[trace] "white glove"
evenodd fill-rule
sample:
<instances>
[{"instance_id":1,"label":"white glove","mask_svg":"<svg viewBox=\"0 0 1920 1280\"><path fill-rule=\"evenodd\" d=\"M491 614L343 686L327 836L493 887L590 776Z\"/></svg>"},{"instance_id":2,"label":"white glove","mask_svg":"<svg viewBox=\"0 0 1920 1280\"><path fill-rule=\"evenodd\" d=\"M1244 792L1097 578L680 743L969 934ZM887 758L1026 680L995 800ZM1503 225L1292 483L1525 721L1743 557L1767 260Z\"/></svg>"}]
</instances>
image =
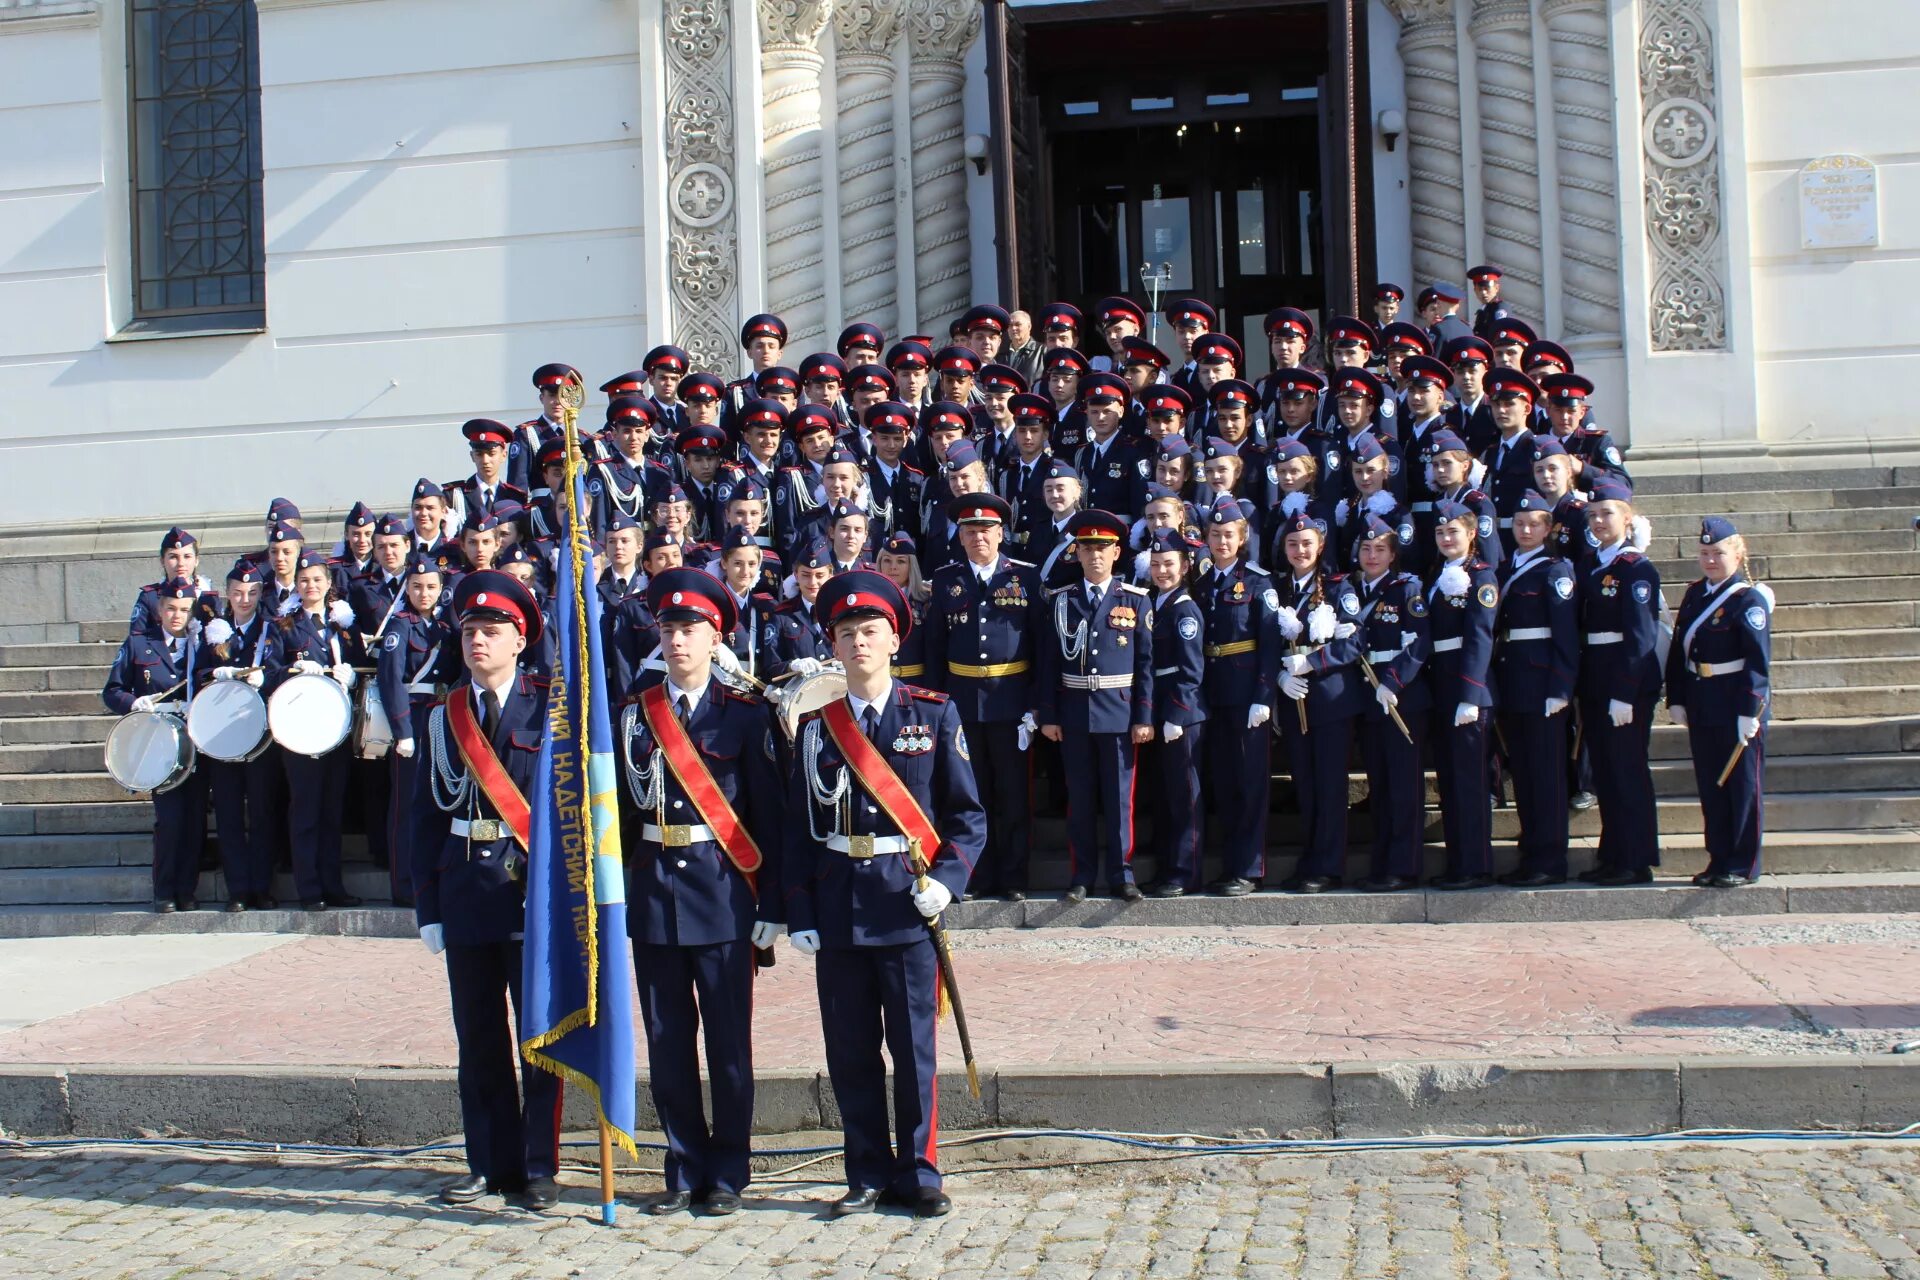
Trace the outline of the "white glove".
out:
<instances>
[{"instance_id":1,"label":"white glove","mask_svg":"<svg viewBox=\"0 0 1920 1280\"><path fill-rule=\"evenodd\" d=\"M928 879L924 890L916 889L910 892L910 896L917 911L928 920L936 919L952 901L952 893L938 880Z\"/></svg>"},{"instance_id":2,"label":"white glove","mask_svg":"<svg viewBox=\"0 0 1920 1280\"><path fill-rule=\"evenodd\" d=\"M1618 700L1610 700L1608 706L1608 714L1613 727L1625 727L1633 723L1634 711L1632 704Z\"/></svg>"},{"instance_id":3,"label":"white glove","mask_svg":"<svg viewBox=\"0 0 1920 1280\"><path fill-rule=\"evenodd\" d=\"M1435 585L1443 595L1452 598L1464 596L1471 586L1471 578L1461 565L1449 565L1437 576Z\"/></svg>"},{"instance_id":4,"label":"white glove","mask_svg":"<svg viewBox=\"0 0 1920 1280\"><path fill-rule=\"evenodd\" d=\"M1289 640L1294 640L1299 636L1302 630L1302 623L1295 609L1289 606L1282 606L1275 612L1283 636Z\"/></svg>"},{"instance_id":5,"label":"white glove","mask_svg":"<svg viewBox=\"0 0 1920 1280\"><path fill-rule=\"evenodd\" d=\"M1184 727L1177 724L1169 722L1162 724L1161 729L1162 740L1169 743L1177 741L1184 735Z\"/></svg>"},{"instance_id":6,"label":"white glove","mask_svg":"<svg viewBox=\"0 0 1920 1280\"><path fill-rule=\"evenodd\" d=\"M235 678L235 669L230 667L216 667L211 678L215 681L229 681Z\"/></svg>"},{"instance_id":7,"label":"white glove","mask_svg":"<svg viewBox=\"0 0 1920 1280\"><path fill-rule=\"evenodd\" d=\"M790 662L788 668L791 673L803 676L809 676L822 670L822 663L817 659L806 657L795 658Z\"/></svg>"},{"instance_id":8,"label":"white glove","mask_svg":"<svg viewBox=\"0 0 1920 1280\"><path fill-rule=\"evenodd\" d=\"M264 673L256 667L245 676L245 683L257 690L264 685Z\"/></svg>"},{"instance_id":9,"label":"white glove","mask_svg":"<svg viewBox=\"0 0 1920 1280\"><path fill-rule=\"evenodd\" d=\"M1247 729L1256 729L1266 724L1270 718L1271 712L1270 707L1263 703L1256 703L1249 706L1247 722Z\"/></svg>"},{"instance_id":10,"label":"white glove","mask_svg":"<svg viewBox=\"0 0 1920 1280\"><path fill-rule=\"evenodd\" d=\"M798 595L797 580L790 574L781 581L781 599L793 598Z\"/></svg>"},{"instance_id":11,"label":"white glove","mask_svg":"<svg viewBox=\"0 0 1920 1280\"><path fill-rule=\"evenodd\" d=\"M821 939L817 930L801 930L788 933L788 938L794 949L804 955L813 956L821 949Z\"/></svg>"},{"instance_id":12,"label":"white glove","mask_svg":"<svg viewBox=\"0 0 1920 1280\"><path fill-rule=\"evenodd\" d=\"M216 618L205 625L201 632L202 638L207 644L218 645L226 643L233 636L233 630L231 626L226 620Z\"/></svg>"},{"instance_id":13,"label":"white glove","mask_svg":"<svg viewBox=\"0 0 1920 1280\"><path fill-rule=\"evenodd\" d=\"M1337 525L1345 525L1351 506L1350 502L1343 498L1337 502L1335 510L1335 519L1333 523Z\"/></svg>"},{"instance_id":14,"label":"white glove","mask_svg":"<svg viewBox=\"0 0 1920 1280\"><path fill-rule=\"evenodd\" d=\"M1470 462L1469 469L1469 483L1471 487L1481 488L1487 474L1487 467L1485 463L1477 458Z\"/></svg>"},{"instance_id":15,"label":"white glove","mask_svg":"<svg viewBox=\"0 0 1920 1280\"><path fill-rule=\"evenodd\" d=\"M415 740L409 737L398 740L395 744L395 752L400 758L407 759L412 758L415 752Z\"/></svg>"},{"instance_id":16,"label":"white glove","mask_svg":"<svg viewBox=\"0 0 1920 1280\"><path fill-rule=\"evenodd\" d=\"M286 617L290 616L299 610L301 606L299 598L296 594L288 597L278 608L277 615L281 617Z\"/></svg>"},{"instance_id":17,"label":"white glove","mask_svg":"<svg viewBox=\"0 0 1920 1280\"><path fill-rule=\"evenodd\" d=\"M1334 640L1345 640L1356 634L1359 629L1357 624L1342 622L1335 626L1333 636Z\"/></svg>"},{"instance_id":18,"label":"white glove","mask_svg":"<svg viewBox=\"0 0 1920 1280\"><path fill-rule=\"evenodd\" d=\"M202 636L204 625L201 619L197 617L191 617L187 629L189 636L197 640Z\"/></svg>"},{"instance_id":19,"label":"white glove","mask_svg":"<svg viewBox=\"0 0 1920 1280\"><path fill-rule=\"evenodd\" d=\"M432 955L439 955L445 950L444 931L444 926L440 924L431 924L419 927L419 934L423 943Z\"/></svg>"},{"instance_id":20,"label":"white glove","mask_svg":"<svg viewBox=\"0 0 1920 1280\"><path fill-rule=\"evenodd\" d=\"M1676 725L1686 727L1688 723L1688 714L1685 705L1672 705L1668 708L1671 721Z\"/></svg>"},{"instance_id":21,"label":"white glove","mask_svg":"<svg viewBox=\"0 0 1920 1280\"><path fill-rule=\"evenodd\" d=\"M131 708L133 712L149 712L157 705L158 699L152 695L141 695L134 700Z\"/></svg>"},{"instance_id":22,"label":"white glove","mask_svg":"<svg viewBox=\"0 0 1920 1280\"><path fill-rule=\"evenodd\" d=\"M1737 722L1737 730L1741 743L1749 743L1756 737L1760 730L1760 721L1758 717L1740 716Z\"/></svg>"},{"instance_id":23,"label":"white glove","mask_svg":"<svg viewBox=\"0 0 1920 1280\"><path fill-rule=\"evenodd\" d=\"M1558 697L1550 697L1545 701L1544 714L1549 717L1557 714L1566 709L1569 704L1569 699Z\"/></svg>"},{"instance_id":24,"label":"white glove","mask_svg":"<svg viewBox=\"0 0 1920 1280\"><path fill-rule=\"evenodd\" d=\"M335 601L330 607L327 614L328 620L336 629L345 630L351 627L354 621L354 613L350 606L343 601Z\"/></svg>"},{"instance_id":25,"label":"white glove","mask_svg":"<svg viewBox=\"0 0 1920 1280\"><path fill-rule=\"evenodd\" d=\"M1766 583L1752 582L1749 589L1761 597L1765 606L1770 613L1774 610L1776 603L1775 593Z\"/></svg>"},{"instance_id":26,"label":"white glove","mask_svg":"<svg viewBox=\"0 0 1920 1280\"><path fill-rule=\"evenodd\" d=\"M1017 744L1020 751L1024 752L1029 749L1031 742L1037 731L1037 724L1035 716L1031 711L1023 714L1017 729Z\"/></svg>"},{"instance_id":27,"label":"white glove","mask_svg":"<svg viewBox=\"0 0 1920 1280\"><path fill-rule=\"evenodd\" d=\"M739 675L744 669L737 654L730 646L723 644L716 646L713 655L713 664L729 674Z\"/></svg>"},{"instance_id":28,"label":"white glove","mask_svg":"<svg viewBox=\"0 0 1920 1280\"><path fill-rule=\"evenodd\" d=\"M1398 698L1394 692L1382 683L1376 690L1376 700L1383 712L1390 711L1397 706Z\"/></svg>"},{"instance_id":29,"label":"white glove","mask_svg":"<svg viewBox=\"0 0 1920 1280\"><path fill-rule=\"evenodd\" d=\"M757 949L770 948L776 940L786 932L785 924L757 920L752 927L750 938L751 945Z\"/></svg>"},{"instance_id":30,"label":"white glove","mask_svg":"<svg viewBox=\"0 0 1920 1280\"><path fill-rule=\"evenodd\" d=\"M1479 712L1479 707L1465 702L1458 704L1456 710L1454 724L1457 728L1477 723Z\"/></svg>"},{"instance_id":31,"label":"white glove","mask_svg":"<svg viewBox=\"0 0 1920 1280\"><path fill-rule=\"evenodd\" d=\"M1302 677L1287 673L1280 678L1279 686L1283 694L1290 699L1296 702L1300 701L1306 697L1309 690L1309 682Z\"/></svg>"},{"instance_id":32,"label":"white glove","mask_svg":"<svg viewBox=\"0 0 1920 1280\"><path fill-rule=\"evenodd\" d=\"M1635 551L1644 553L1651 544L1651 523L1643 516L1635 515L1629 521L1628 545Z\"/></svg>"},{"instance_id":33,"label":"white glove","mask_svg":"<svg viewBox=\"0 0 1920 1280\"><path fill-rule=\"evenodd\" d=\"M1384 517L1392 513L1395 508L1396 504L1393 494L1386 490L1382 490L1367 498L1363 504L1366 511L1376 515Z\"/></svg>"},{"instance_id":34,"label":"white glove","mask_svg":"<svg viewBox=\"0 0 1920 1280\"><path fill-rule=\"evenodd\" d=\"M318 663L309 659L302 658L291 664L291 669L300 674L316 675L325 673L325 669Z\"/></svg>"},{"instance_id":35,"label":"white glove","mask_svg":"<svg viewBox=\"0 0 1920 1280\"><path fill-rule=\"evenodd\" d=\"M1293 492L1283 496L1281 502L1281 510L1283 515L1291 517L1302 512L1307 508L1308 500L1307 495L1303 492Z\"/></svg>"},{"instance_id":36,"label":"white glove","mask_svg":"<svg viewBox=\"0 0 1920 1280\"><path fill-rule=\"evenodd\" d=\"M1332 636L1335 625L1335 615L1331 606L1323 602L1310 611L1307 621L1309 639L1315 643L1324 643Z\"/></svg>"},{"instance_id":37,"label":"white glove","mask_svg":"<svg viewBox=\"0 0 1920 1280\"><path fill-rule=\"evenodd\" d=\"M1290 674L1297 676L1305 676L1308 671L1308 660L1306 655L1301 653L1292 653L1284 656L1283 663L1285 670Z\"/></svg>"},{"instance_id":38,"label":"white glove","mask_svg":"<svg viewBox=\"0 0 1920 1280\"><path fill-rule=\"evenodd\" d=\"M336 682L346 689L352 689L356 682L357 674L348 663L337 663L328 672Z\"/></svg>"}]
</instances>

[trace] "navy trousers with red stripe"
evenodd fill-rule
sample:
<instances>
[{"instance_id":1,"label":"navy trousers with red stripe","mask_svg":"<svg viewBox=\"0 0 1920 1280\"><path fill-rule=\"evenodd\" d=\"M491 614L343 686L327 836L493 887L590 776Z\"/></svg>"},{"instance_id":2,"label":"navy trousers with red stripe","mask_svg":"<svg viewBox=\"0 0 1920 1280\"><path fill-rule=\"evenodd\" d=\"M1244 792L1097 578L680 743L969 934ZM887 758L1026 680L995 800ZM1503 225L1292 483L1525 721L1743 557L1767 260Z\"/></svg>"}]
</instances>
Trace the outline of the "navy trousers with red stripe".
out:
<instances>
[{"instance_id":1,"label":"navy trousers with red stripe","mask_svg":"<svg viewBox=\"0 0 1920 1280\"><path fill-rule=\"evenodd\" d=\"M1101 864L1102 843L1105 847L1106 880L1110 888L1133 882L1134 816L1137 748L1128 734L1102 733L1077 733L1068 731L1062 740L1067 786L1067 838L1070 861L1070 884L1091 888Z\"/></svg>"},{"instance_id":2,"label":"navy trousers with red stripe","mask_svg":"<svg viewBox=\"0 0 1920 1280\"><path fill-rule=\"evenodd\" d=\"M749 1181L750 1133L755 1098L751 1046L753 948L745 939L706 945L652 945L636 941L633 948L648 1054L650 1091L667 1141L665 1180L669 1192L744 1191ZM698 1049L703 1038L714 1111L710 1126L704 1109Z\"/></svg>"},{"instance_id":3,"label":"navy trousers with red stripe","mask_svg":"<svg viewBox=\"0 0 1920 1280\"><path fill-rule=\"evenodd\" d=\"M1717 781L1738 741L1737 725L1689 723L1688 738L1704 820L1705 845L1709 856L1708 874L1738 874L1751 878L1760 876L1763 827L1764 728L1748 745L1723 787Z\"/></svg>"},{"instance_id":4,"label":"navy trousers with red stripe","mask_svg":"<svg viewBox=\"0 0 1920 1280\"><path fill-rule=\"evenodd\" d=\"M1449 875L1478 876L1493 874L1493 858L1491 844L1491 796L1488 741L1493 718L1490 710L1482 708L1473 724L1455 725L1451 710L1436 706L1429 717L1431 754L1439 795L1446 852L1446 869Z\"/></svg>"},{"instance_id":5,"label":"navy trousers with red stripe","mask_svg":"<svg viewBox=\"0 0 1920 1280\"><path fill-rule=\"evenodd\" d=\"M816 955L816 982L825 1035L828 1072L843 1125L845 1175L849 1187L888 1190L910 1200L921 1186L938 1189L943 1183L937 1164L938 1112L936 1046L938 963L931 936L900 946L862 946L823 949ZM893 1071L891 1140L883 1043Z\"/></svg>"},{"instance_id":6,"label":"navy trousers with red stripe","mask_svg":"<svg viewBox=\"0 0 1920 1280\"><path fill-rule=\"evenodd\" d=\"M532 1178L551 1178L556 1174L562 1093L560 1078L523 1061L518 1049L517 1029L521 1004L522 943L510 942L448 947L445 953L458 1051L457 1077L468 1162L471 1173L485 1178L492 1190L522 1190ZM510 998L514 1018L507 1017Z\"/></svg>"}]
</instances>

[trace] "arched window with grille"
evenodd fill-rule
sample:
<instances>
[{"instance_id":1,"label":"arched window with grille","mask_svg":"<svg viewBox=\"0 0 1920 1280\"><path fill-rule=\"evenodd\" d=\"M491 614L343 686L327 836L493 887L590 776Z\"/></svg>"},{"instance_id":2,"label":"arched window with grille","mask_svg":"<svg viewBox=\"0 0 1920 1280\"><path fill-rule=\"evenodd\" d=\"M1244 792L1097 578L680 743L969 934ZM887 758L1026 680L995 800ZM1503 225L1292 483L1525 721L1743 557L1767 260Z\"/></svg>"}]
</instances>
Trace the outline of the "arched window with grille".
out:
<instances>
[{"instance_id":1,"label":"arched window with grille","mask_svg":"<svg viewBox=\"0 0 1920 1280\"><path fill-rule=\"evenodd\" d=\"M264 327L265 294L257 11L252 0L129 0L129 127L133 244L133 331L180 332Z\"/></svg>"}]
</instances>

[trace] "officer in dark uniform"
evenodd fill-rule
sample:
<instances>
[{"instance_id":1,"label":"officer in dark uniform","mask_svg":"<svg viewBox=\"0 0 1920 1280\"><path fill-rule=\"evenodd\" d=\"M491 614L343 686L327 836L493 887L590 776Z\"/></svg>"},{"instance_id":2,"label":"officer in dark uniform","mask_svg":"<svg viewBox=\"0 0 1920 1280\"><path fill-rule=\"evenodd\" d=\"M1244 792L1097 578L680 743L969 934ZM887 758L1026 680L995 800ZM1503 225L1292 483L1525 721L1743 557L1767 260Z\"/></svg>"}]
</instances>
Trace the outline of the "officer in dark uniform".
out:
<instances>
[{"instance_id":1,"label":"officer in dark uniform","mask_svg":"<svg viewBox=\"0 0 1920 1280\"><path fill-rule=\"evenodd\" d=\"M1459 340L1474 337L1473 332L1457 313L1463 297L1459 287L1450 283L1436 283L1422 293L1422 314L1432 314L1433 318L1427 326L1435 351L1444 350L1448 345Z\"/></svg>"},{"instance_id":2,"label":"officer in dark uniform","mask_svg":"<svg viewBox=\"0 0 1920 1280\"><path fill-rule=\"evenodd\" d=\"M1500 878L1505 885L1529 888L1561 883L1566 879L1568 838L1567 768L1570 711L1580 659L1579 606L1575 598L1578 583L1574 565L1558 556L1551 541L1552 503L1531 489L1516 504L1512 527L1516 545L1515 556L1497 567L1500 592L1493 680L1499 734L1515 783L1515 803L1520 824L1518 868Z\"/></svg>"},{"instance_id":3,"label":"officer in dark uniform","mask_svg":"<svg viewBox=\"0 0 1920 1280\"><path fill-rule=\"evenodd\" d=\"M738 417L748 401L767 393L756 389L754 378L763 371L779 366L788 338L788 328L779 317L768 313L758 313L744 321L740 334L740 342L748 360L748 373L728 384L723 397L720 424L732 439L740 436Z\"/></svg>"},{"instance_id":4,"label":"officer in dark uniform","mask_svg":"<svg viewBox=\"0 0 1920 1280\"><path fill-rule=\"evenodd\" d=\"M1477 510L1453 500L1436 503L1437 570L1425 588L1431 645L1427 672L1433 710L1431 720L1432 755L1441 805L1447 863L1445 872L1430 882L1435 889L1454 890L1477 888L1493 883L1489 765L1493 702L1490 670L1500 593L1495 568L1478 551L1483 516Z\"/></svg>"},{"instance_id":5,"label":"officer in dark uniform","mask_svg":"<svg viewBox=\"0 0 1920 1280\"><path fill-rule=\"evenodd\" d=\"M1445 411L1448 423L1465 441L1476 456L1483 454L1500 437L1484 389L1484 379L1492 360L1492 349L1484 340L1470 335L1445 345L1441 351L1441 358L1454 373L1453 402Z\"/></svg>"},{"instance_id":6,"label":"officer in dark uniform","mask_svg":"<svg viewBox=\"0 0 1920 1280\"><path fill-rule=\"evenodd\" d=\"M509 500L525 508L532 500L526 488L512 484L507 478L507 450L512 433L505 425L490 419L471 419L462 425L462 434L468 440L475 471L465 479L448 483L442 488L457 523L464 524L482 514L491 514L498 503Z\"/></svg>"},{"instance_id":7,"label":"officer in dark uniform","mask_svg":"<svg viewBox=\"0 0 1920 1280\"><path fill-rule=\"evenodd\" d=\"M954 498L945 515L958 530L964 558L942 566L930 577L925 633L926 686L948 694L975 754L972 770L987 818L984 854L975 877L978 890L1021 902L1026 897L1031 839L1030 777L1026 752L1036 727L1035 659L1050 624L1039 576L1033 564L1006 556L1000 547L1011 511L1006 501L989 493Z\"/></svg>"},{"instance_id":8,"label":"officer in dark uniform","mask_svg":"<svg viewBox=\"0 0 1920 1280\"><path fill-rule=\"evenodd\" d=\"M1099 871L1102 833L1107 839L1106 879L1112 896L1133 902L1143 897L1133 874L1135 774L1138 749L1153 736L1153 613L1149 591L1114 579L1113 572L1128 530L1127 520L1096 509L1075 516L1072 529L1084 582L1047 591L1044 639L1038 643L1037 716L1045 738L1062 743L1067 785L1067 835L1071 874L1067 901L1083 902Z\"/></svg>"},{"instance_id":9,"label":"officer in dark uniform","mask_svg":"<svg viewBox=\"0 0 1920 1280\"><path fill-rule=\"evenodd\" d=\"M951 1209L937 1164L938 1119L935 1017L941 976L927 924L962 894L985 841L985 816L974 788L968 738L947 695L894 681L888 667L901 633L911 627L907 603L893 583L878 573L857 570L827 583L815 605L818 619L833 635L834 653L847 671L846 710L933 831L937 847L920 849L928 864L924 889L909 864L910 843L891 806L852 770L818 712L802 722L796 746L783 871L790 936L795 949L814 956L830 1078L845 1132L846 1194L832 1208L835 1217L872 1211L881 1202L898 1203L927 1218ZM890 1092L882 1042L893 1065ZM892 1098L893 1140L889 1141L888 1094Z\"/></svg>"},{"instance_id":10,"label":"officer in dark uniform","mask_svg":"<svg viewBox=\"0 0 1920 1280\"><path fill-rule=\"evenodd\" d=\"M184 711L194 689L198 640L190 629L200 592L193 581L178 577L153 587L153 625L124 639L101 694L108 711L121 716L165 706ZM176 786L154 794L153 877L154 911L162 913L197 909L196 890L205 831L206 775L195 768Z\"/></svg>"},{"instance_id":11,"label":"officer in dark uniform","mask_svg":"<svg viewBox=\"0 0 1920 1280\"><path fill-rule=\"evenodd\" d=\"M1013 418L1013 449L1001 459L995 478L995 491L1008 501L1012 515L1006 538L1022 553L1047 514L1042 492L1044 477L1053 460L1048 446L1053 417L1051 406L1045 397L1028 393L1013 396L1008 405Z\"/></svg>"},{"instance_id":12,"label":"officer in dark uniform","mask_svg":"<svg viewBox=\"0 0 1920 1280\"><path fill-rule=\"evenodd\" d=\"M1746 546L1731 520L1716 515L1702 520L1698 554L1704 577L1689 586L1678 611L1666 671L1668 709L1674 723L1685 726L1703 815L1708 867L1694 877L1694 883L1729 889L1750 884L1760 876L1764 794L1765 729L1769 714L1773 592L1746 576ZM1739 754L1723 783L1721 774L1738 748Z\"/></svg>"},{"instance_id":13,"label":"officer in dark uniform","mask_svg":"<svg viewBox=\"0 0 1920 1280\"><path fill-rule=\"evenodd\" d=\"M463 577L453 601L465 671L461 682L430 712L429 752L416 772L411 849L416 920L422 940L432 954L445 953L458 1051L458 1079L470 1174L443 1187L441 1199L459 1205L496 1192L523 1206L541 1211L556 1204L560 1078L520 1060L518 1028L507 1017L508 997L518 1018L521 990L525 850L487 790L469 773L455 741L447 703L464 698L479 738L468 750L491 751L522 798L531 795L547 721L547 683L516 670L519 657L542 633L538 602L516 579L499 571L479 571ZM520 1089L515 1086L515 1063L520 1062Z\"/></svg>"},{"instance_id":14,"label":"officer in dark uniform","mask_svg":"<svg viewBox=\"0 0 1920 1280\"><path fill-rule=\"evenodd\" d=\"M1474 334L1490 341L1499 322L1511 318L1513 314L1501 297L1503 271L1490 263L1469 268L1467 275L1480 305L1476 311L1473 327Z\"/></svg>"}]
</instances>

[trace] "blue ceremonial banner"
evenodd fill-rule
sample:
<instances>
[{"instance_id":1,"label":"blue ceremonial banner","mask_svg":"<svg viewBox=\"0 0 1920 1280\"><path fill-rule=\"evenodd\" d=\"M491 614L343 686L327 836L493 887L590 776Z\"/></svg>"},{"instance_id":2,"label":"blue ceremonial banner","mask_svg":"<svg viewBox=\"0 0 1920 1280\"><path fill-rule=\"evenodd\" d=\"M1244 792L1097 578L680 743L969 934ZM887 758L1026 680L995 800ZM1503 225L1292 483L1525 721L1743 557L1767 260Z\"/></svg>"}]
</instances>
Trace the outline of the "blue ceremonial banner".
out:
<instances>
[{"instance_id":1,"label":"blue ceremonial banner","mask_svg":"<svg viewBox=\"0 0 1920 1280\"><path fill-rule=\"evenodd\" d=\"M631 1155L638 1155L634 1140L636 1093L632 954L628 943L617 804L614 747L600 638L600 600L590 581L591 553L579 514L585 508L576 451L570 446L566 502L561 504L561 533L552 632L554 660L546 737L532 794L523 977L522 1050L528 1061L554 1072L592 1096L611 1138Z\"/></svg>"}]
</instances>

